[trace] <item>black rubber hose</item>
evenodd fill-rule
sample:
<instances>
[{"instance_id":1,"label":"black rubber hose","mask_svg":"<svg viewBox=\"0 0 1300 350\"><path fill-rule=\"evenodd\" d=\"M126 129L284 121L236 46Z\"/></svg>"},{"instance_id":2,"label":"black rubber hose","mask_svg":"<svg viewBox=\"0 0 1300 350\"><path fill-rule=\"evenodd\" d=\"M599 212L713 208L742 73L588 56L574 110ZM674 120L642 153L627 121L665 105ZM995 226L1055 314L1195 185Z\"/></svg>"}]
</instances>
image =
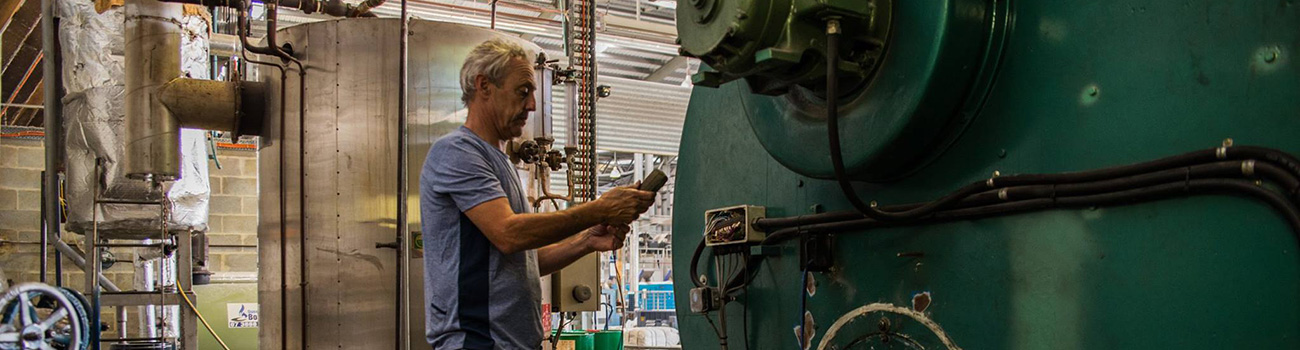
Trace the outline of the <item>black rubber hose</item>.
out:
<instances>
[{"instance_id":1,"label":"black rubber hose","mask_svg":"<svg viewBox=\"0 0 1300 350\"><path fill-rule=\"evenodd\" d=\"M980 188L989 189L1028 185L1072 183L1092 181L1133 175L1165 169L1168 169L1217 160L1258 158L1277 165L1300 177L1300 162L1282 152L1258 147L1225 147L1192 152L1176 156L1131 165L1068 173L1017 175L995 178L970 184L947 196L923 206L900 212L894 212L879 210L874 207L868 208L867 216L878 219L883 218L887 220L909 220L916 219L950 206L966 196L978 192Z\"/></svg>"},{"instance_id":2,"label":"black rubber hose","mask_svg":"<svg viewBox=\"0 0 1300 350\"><path fill-rule=\"evenodd\" d=\"M1286 197L1246 180L1214 179L1194 179L1114 192L1068 197L1041 198L942 211L920 221L909 223L888 222L866 219L818 224L779 230L768 236L763 244L774 244L804 233L830 233L851 230L929 224L962 220L972 220L1009 214L1030 212L1051 209L1130 204L1186 195L1228 194L1249 196L1264 201L1278 211L1292 228L1294 233L1300 236L1300 212Z\"/></svg>"},{"instance_id":3,"label":"black rubber hose","mask_svg":"<svg viewBox=\"0 0 1300 350\"><path fill-rule=\"evenodd\" d=\"M1124 178L1080 184L1045 185L1021 186L983 192L965 199L955 207L962 208L984 206L999 203L1032 199L1088 195L1126 190L1159 184L1226 176L1243 176L1243 162L1220 162L1197 166L1170 170ZM1256 163L1254 171L1285 186L1295 186L1298 182L1296 178L1271 165ZM792 229L815 227L819 224L849 221L862 222L862 219L825 221L827 220L847 217L857 213L851 212L837 212L817 217L807 216ZM780 237L783 230L778 230L768 237L769 242L774 237ZM917 204L909 204L908 207L917 207Z\"/></svg>"},{"instance_id":4,"label":"black rubber hose","mask_svg":"<svg viewBox=\"0 0 1300 350\"><path fill-rule=\"evenodd\" d=\"M918 217L926 215L936 210L949 208L968 196L972 196L982 192L972 190L982 186L984 193L992 189L1016 186L1065 184L1094 181L1134 175L1195 165L1199 163L1213 162L1220 157L1216 156L1223 148L1197 151L1153 161L1117 167L1070 173L1040 175L1036 174L1007 176L970 184L936 202L898 205L883 207L883 211L915 213L926 207L931 212L917 213ZM1300 201L1300 180L1300 162L1282 152L1258 147L1228 147L1222 158L1235 159L1257 160L1254 165L1255 172L1278 183L1286 191L1288 196ZM785 218L771 218L756 220L755 227L767 230L819 223L861 219L860 211L839 211L830 213L814 214ZM942 205L933 204L942 201Z\"/></svg>"},{"instance_id":5,"label":"black rubber hose","mask_svg":"<svg viewBox=\"0 0 1300 350\"><path fill-rule=\"evenodd\" d=\"M838 77L840 28L838 20L832 19L827 21L826 32L827 36L826 53L826 87L825 91L827 124L829 145L829 149L834 175L846 198L855 209L865 216L885 220L890 220L862 201L858 196L846 174L843 159L839 132L838 109Z\"/></svg>"},{"instance_id":6,"label":"black rubber hose","mask_svg":"<svg viewBox=\"0 0 1300 350\"><path fill-rule=\"evenodd\" d=\"M1277 165L1282 170L1295 176L1300 178L1300 160L1290 154L1278 150L1255 146L1235 146L1231 147L1224 147L1225 156L1235 159L1260 159L1267 163ZM1292 189L1293 192L1297 190Z\"/></svg>"},{"instance_id":7,"label":"black rubber hose","mask_svg":"<svg viewBox=\"0 0 1300 350\"><path fill-rule=\"evenodd\" d=\"M915 223L922 224L955 220L980 218L987 214L1026 212L1061 207L1069 207L1072 203L1082 201L1082 205L1105 205L1105 202L1089 202L1118 194L1119 198L1141 194L1144 189L1163 186L1182 186L1189 190L1194 182L1209 181L1235 181L1222 179L1204 180L1210 178L1253 175L1257 173L1294 191L1300 184L1296 177L1273 165L1247 160L1243 161L1226 161L1172 169L1121 178L1086 183L1020 186L982 192L963 199L954 206L960 209L936 213L932 219ZM765 240L763 244L774 244L804 232L832 232L842 229L902 226L871 219L852 219L862 217L855 212L836 212L817 217L818 219L837 218L836 222L822 223L800 223L808 226L777 230ZM692 283L698 287L704 286L698 279L698 264L706 244L702 239L692 254L690 269ZM750 273L742 277L726 281L726 288L737 288L752 281L754 274ZM747 261L748 271L756 271L762 257L751 256ZM924 204L908 204L895 207L902 210L921 208ZM1257 187L1253 187L1276 197L1273 192ZM1293 205L1284 197L1278 196L1287 205ZM1288 217L1295 226L1297 222Z\"/></svg>"},{"instance_id":8,"label":"black rubber hose","mask_svg":"<svg viewBox=\"0 0 1300 350\"><path fill-rule=\"evenodd\" d=\"M760 229L769 230L799 226L842 221L859 220L863 218L858 212L850 210L783 218L756 219L755 226ZM956 208L977 206L1005 202L1012 197L1016 199L1024 199L1028 197L1038 197L1027 194L1026 191L1038 188L1033 186L1008 187L1004 190L987 190L970 195L951 206ZM1202 178L1210 174L1211 169L1195 168L1176 169L1176 173L1156 175L1158 179L1166 179L1170 176L1184 177L1185 172L1187 178ZM1099 183L1100 188L1106 188L1111 191L1141 186L1143 181L1132 181L1122 178L1110 183ZM882 208L891 211L904 211L924 207L928 203L911 203ZM1229 173L1234 169L1239 169L1236 162L1225 162L1231 164L1224 164L1213 167L1213 171L1220 171L1220 174ZM1060 185L1044 185L1067 193L1076 194L1083 191L1070 192L1072 187L1054 187ZM1117 187L1116 184L1133 184L1129 187ZM1165 182L1174 180L1153 180ZM1097 188L1091 191L1102 191Z\"/></svg>"}]
</instances>

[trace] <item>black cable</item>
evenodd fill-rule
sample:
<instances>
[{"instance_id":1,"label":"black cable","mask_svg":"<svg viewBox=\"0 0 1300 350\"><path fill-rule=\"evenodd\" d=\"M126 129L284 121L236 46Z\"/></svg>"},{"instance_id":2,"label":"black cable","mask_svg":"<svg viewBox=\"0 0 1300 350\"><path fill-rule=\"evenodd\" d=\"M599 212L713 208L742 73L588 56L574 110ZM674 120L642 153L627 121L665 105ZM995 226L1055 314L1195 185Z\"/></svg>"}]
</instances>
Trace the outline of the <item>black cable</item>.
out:
<instances>
[{"instance_id":1,"label":"black cable","mask_svg":"<svg viewBox=\"0 0 1300 350\"><path fill-rule=\"evenodd\" d=\"M742 293L745 297L745 301L742 305L742 328L744 340L744 349L749 350L749 336L748 329L749 331L748 322L748 306L750 302L750 299L748 295L748 282L742 284ZM750 275L747 261L742 267L744 275Z\"/></svg>"},{"instance_id":2,"label":"black cable","mask_svg":"<svg viewBox=\"0 0 1300 350\"><path fill-rule=\"evenodd\" d=\"M1020 185L1093 181L1197 164L1221 160L1257 159L1276 166L1281 171L1300 177L1300 160L1286 153L1272 149L1254 146L1227 146L1191 152L1175 156L1129 165L1069 173L1018 175L996 178L970 184L941 199L928 203L923 207L905 209L901 211L877 209L875 204L868 206L859 199L844 173L838 133L838 100L828 98L828 129L833 130L828 136L831 140L831 155L836 171L836 178L847 199L860 215L885 221L915 219L943 208L978 190ZM828 94L836 88L830 84L835 80L831 73L828 77ZM1292 187L1288 190L1292 196L1300 196L1300 189ZM838 64L837 60L828 60L828 64ZM838 42L828 37L828 44ZM768 224L759 222L760 226Z\"/></svg>"},{"instance_id":3,"label":"black cable","mask_svg":"<svg viewBox=\"0 0 1300 350\"><path fill-rule=\"evenodd\" d=\"M1152 183L1153 177L1166 178L1182 177L1184 172L1191 172L1185 175L1191 178L1201 178L1215 176L1258 176L1278 183L1292 197L1300 203L1300 179L1281 167L1274 164L1247 159L1243 161L1224 161L1193 165L1182 168L1168 168L1163 170L1145 174L1128 171L1107 171L1106 176L1099 176L1094 173L1082 172L1074 174L1079 177L1053 178L1044 178L1039 175L1027 175L999 178L997 186L1006 189L1011 197L1021 197L1014 195L1021 191L1017 186L1027 186L1031 185L1052 186L1059 191L1069 191L1069 185L1081 183L1080 179L1102 184L1096 179L1108 179L1130 184L1139 183ZM783 218L760 219L754 224L761 229L767 230L831 222L857 220L863 218L858 212L850 210ZM998 199L1000 191L993 189L967 196L948 207L957 207L970 206L974 203L984 203ZM908 211L928 206L924 203L912 203L885 207L889 211ZM1169 164L1161 164L1160 166L1145 168L1163 168ZM1063 181L1058 184L1046 180ZM1115 178L1116 174L1128 176ZM1038 177L1032 181L1026 177Z\"/></svg>"},{"instance_id":4,"label":"black cable","mask_svg":"<svg viewBox=\"0 0 1300 350\"><path fill-rule=\"evenodd\" d=\"M755 255L747 258L744 266L748 272L743 274L742 278L727 281L725 285L733 288L752 281L757 274L758 268L762 261L762 257ZM704 238L698 244L692 255L689 269L691 282L697 287L703 287L705 286L699 279L698 265L701 257L702 257L706 246ZM712 250L709 255L712 257ZM715 278L720 278L720 276L715 276Z\"/></svg>"},{"instance_id":5,"label":"black cable","mask_svg":"<svg viewBox=\"0 0 1300 350\"><path fill-rule=\"evenodd\" d=\"M560 313L560 320L561 322L558 327L553 334L551 338L551 349L557 349L557 345L564 327L566 327L569 322L576 318L576 314L567 321L565 319L565 313Z\"/></svg>"},{"instance_id":6,"label":"black cable","mask_svg":"<svg viewBox=\"0 0 1300 350\"><path fill-rule=\"evenodd\" d=\"M839 23L837 19L827 20L826 32L827 36L826 63L827 67L825 96L826 100L826 113L830 156L833 168L834 176L846 198L854 208L867 217L875 217L877 213L859 198L847 176L844 167L839 131L838 94L839 37L840 33Z\"/></svg>"},{"instance_id":7,"label":"black cable","mask_svg":"<svg viewBox=\"0 0 1300 350\"><path fill-rule=\"evenodd\" d=\"M1079 196L1030 199L989 205L943 211L918 222L909 223L883 222L872 219L866 219L818 224L779 230L770 235L765 244L775 243L808 232L824 233L873 228L930 224L961 220L972 220L1009 214L1031 212L1049 209L1131 204L1187 195L1246 195L1265 202L1279 212L1292 228L1294 233L1300 236L1300 212L1291 201L1279 194L1245 180L1213 179L1195 179L1115 192Z\"/></svg>"},{"instance_id":8,"label":"black cable","mask_svg":"<svg viewBox=\"0 0 1300 350\"><path fill-rule=\"evenodd\" d=\"M604 330L608 331L609 329L610 322L614 309L614 307L607 302L601 302L601 305L604 305L607 309L604 327Z\"/></svg>"},{"instance_id":9,"label":"black cable","mask_svg":"<svg viewBox=\"0 0 1300 350\"><path fill-rule=\"evenodd\" d=\"M689 269L691 282L697 287L704 287L704 283L699 278L700 274L698 272L698 264L706 245L703 237L692 254L692 256Z\"/></svg>"},{"instance_id":10,"label":"black cable","mask_svg":"<svg viewBox=\"0 0 1300 350\"><path fill-rule=\"evenodd\" d=\"M1057 183L1073 183L1136 175L1141 173L1187 166L1197 163L1228 159L1262 159L1266 162L1257 165L1268 168L1275 174L1289 172L1294 176L1300 176L1300 162L1290 155L1271 149L1249 146L1235 147L1225 146L1217 148L1193 152L1177 156L1132 165L1069 173L1051 174L1017 175L990 179L983 182L987 188L1002 188L1012 186ZM884 216L899 220L914 219L931 213L944 205L927 206L899 213L886 213L882 212ZM956 193L941 200L948 200L963 193L979 187L980 181L964 187ZM1294 197L1297 192L1297 185L1293 182L1283 184ZM948 201L945 205L954 201Z\"/></svg>"},{"instance_id":11,"label":"black cable","mask_svg":"<svg viewBox=\"0 0 1300 350\"><path fill-rule=\"evenodd\" d=\"M721 291L720 299L720 304L718 308L720 333L718 338L720 350L728 350L728 333L726 311L728 302L730 302L728 294L729 290L729 281L724 279L728 274L725 268L725 262L726 254L714 256L715 273L714 274L717 284L717 290Z\"/></svg>"},{"instance_id":12,"label":"black cable","mask_svg":"<svg viewBox=\"0 0 1300 350\"><path fill-rule=\"evenodd\" d=\"M711 325L715 332L716 336L720 339L723 337L722 333L709 315L708 313L703 313L703 315L710 325Z\"/></svg>"}]
</instances>

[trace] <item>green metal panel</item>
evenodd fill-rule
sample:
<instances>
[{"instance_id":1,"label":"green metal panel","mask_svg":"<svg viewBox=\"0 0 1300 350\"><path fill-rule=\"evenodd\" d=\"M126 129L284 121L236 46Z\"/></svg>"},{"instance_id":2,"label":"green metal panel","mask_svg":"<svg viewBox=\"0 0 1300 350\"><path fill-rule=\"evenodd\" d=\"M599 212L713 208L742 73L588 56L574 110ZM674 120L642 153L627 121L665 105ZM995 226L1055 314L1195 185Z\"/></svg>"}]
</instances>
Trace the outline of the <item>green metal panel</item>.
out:
<instances>
[{"instance_id":1,"label":"green metal panel","mask_svg":"<svg viewBox=\"0 0 1300 350\"><path fill-rule=\"evenodd\" d=\"M234 305L236 311L240 305L250 304L254 305L258 303L256 283L216 283L194 286L198 310L230 349L235 350L258 350L258 327L248 327L253 320L246 316L240 319L238 314L230 315L230 305ZM199 332L199 350L222 350L221 346L205 328ZM231 328L232 324L238 327Z\"/></svg>"},{"instance_id":2,"label":"green metal panel","mask_svg":"<svg viewBox=\"0 0 1300 350\"><path fill-rule=\"evenodd\" d=\"M835 238L835 270L815 275L819 290L807 303L819 326L815 345L838 316L872 302L909 306L915 292L931 291L934 302L925 313L958 345L967 349L1300 349L1300 260L1291 230L1267 205L1237 197L1201 196L1119 207L1053 211L966 222L838 234ZM1068 3L1020 0L1013 5L1014 21L989 98L955 143L924 168L894 183L858 186L865 198L892 204L932 199L967 183L986 178L992 173L1052 173L1126 164L1217 146L1223 138L1300 154L1300 71L1296 66L1300 45L1300 5L1293 0L1241 1L1106 1ZM719 88L696 88L683 134L675 203L674 246L687 253L699 242L704 210L740 204L766 205L769 218L809 213L813 205L839 211L850 208L833 182L801 176L770 157L749 125L753 113L772 113L768 106L746 111L744 82L731 82ZM768 258L747 293L729 306L727 327L732 348L787 349L796 346L793 332L800 309L800 271L794 243L785 243L779 256ZM716 348L713 329L680 298L678 308L684 349ZM805 163L825 162L825 132L792 135L787 145L805 154ZM893 313L894 331L909 335L927 348L942 348L936 337L918 323ZM676 293L686 295L690 286L689 253L674 258ZM874 314L841 331L841 341L874 330L883 314ZM845 136L864 124L846 118ZM898 257L918 251L922 257ZM864 141L846 137L845 144Z\"/></svg>"}]
</instances>

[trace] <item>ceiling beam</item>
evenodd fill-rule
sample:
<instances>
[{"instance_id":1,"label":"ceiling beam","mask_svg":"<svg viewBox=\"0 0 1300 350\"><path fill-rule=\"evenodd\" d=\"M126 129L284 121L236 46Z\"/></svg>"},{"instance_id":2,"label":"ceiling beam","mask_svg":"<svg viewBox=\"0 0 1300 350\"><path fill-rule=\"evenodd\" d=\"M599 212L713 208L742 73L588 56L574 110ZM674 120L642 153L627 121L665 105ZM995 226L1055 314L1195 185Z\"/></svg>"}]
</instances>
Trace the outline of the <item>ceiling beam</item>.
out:
<instances>
[{"instance_id":1,"label":"ceiling beam","mask_svg":"<svg viewBox=\"0 0 1300 350\"><path fill-rule=\"evenodd\" d=\"M653 33L675 38L678 35L676 26L672 25L643 21L639 21L635 19L610 15L603 18L605 23L609 26L638 31Z\"/></svg>"},{"instance_id":2,"label":"ceiling beam","mask_svg":"<svg viewBox=\"0 0 1300 350\"><path fill-rule=\"evenodd\" d=\"M673 75L678 70L687 66L688 60L685 56L675 56L649 75L647 76L645 80L650 81L659 82Z\"/></svg>"},{"instance_id":3,"label":"ceiling beam","mask_svg":"<svg viewBox=\"0 0 1300 350\"><path fill-rule=\"evenodd\" d=\"M3 33L8 40L4 40L2 52L6 54L3 61L4 69L6 71L22 51L34 49L39 50L40 40L39 34L36 30L40 25L39 11L34 12L27 8L22 8L8 24L17 24L9 27ZM38 33L33 41L33 33ZM21 66L28 62L19 62ZM30 16L34 18L25 18Z\"/></svg>"},{"instance_id":4,"label":"ceiling beam","mask_svg":"<svg viewBox=\"0 0 1300 350\"><path fill-rule=\"evenodd\" d=\"M28 116L22 124L16 123L16 125L31 126L40 127L38 126L43 126L44 119L37 117L43 115L43 109L25 108L21 108L17 117ZM27 105L41 105L43 102L43 79L36 84L36 86L28 97L23 103ZM20 119L18 118L14 118L15 121Z\"/></svg>"},{"instance_id":5,"label":"ceiling beam","mask_svg":"<svg viewBox=\"0 0 1300 350\"><path fill-rule=\"evenodd\" d=\"M3 32L8 26L19 8L20 8L25 4L26 0L11 1L6 2L2 5L0 5L0 22L4 24L0 26L0 32Z\"/></svg>"}]
</instances>

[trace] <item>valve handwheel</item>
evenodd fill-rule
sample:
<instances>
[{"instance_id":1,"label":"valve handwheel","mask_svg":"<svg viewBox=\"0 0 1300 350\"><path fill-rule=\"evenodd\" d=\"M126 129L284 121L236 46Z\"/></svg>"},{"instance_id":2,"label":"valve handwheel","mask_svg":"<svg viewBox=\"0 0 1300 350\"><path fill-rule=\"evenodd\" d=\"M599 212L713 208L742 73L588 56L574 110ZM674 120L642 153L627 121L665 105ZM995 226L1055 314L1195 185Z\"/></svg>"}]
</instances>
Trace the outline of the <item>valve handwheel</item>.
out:
<instances>
[{"instance_id":1,"label":"valve handwheel","mask_svg":"<svg viewBox=\"0 0 1300 350\"><path fill-rule=\"evenodd\" d=\"M87 345L88 328L87 315L82 300L73 292L39 283L25 283L16 286L5 292L0 299L0 317L0 349L6 350L13 349L85 349ZM41 310L49 310L48 314Z\"/></svg>"}]
</instances>

